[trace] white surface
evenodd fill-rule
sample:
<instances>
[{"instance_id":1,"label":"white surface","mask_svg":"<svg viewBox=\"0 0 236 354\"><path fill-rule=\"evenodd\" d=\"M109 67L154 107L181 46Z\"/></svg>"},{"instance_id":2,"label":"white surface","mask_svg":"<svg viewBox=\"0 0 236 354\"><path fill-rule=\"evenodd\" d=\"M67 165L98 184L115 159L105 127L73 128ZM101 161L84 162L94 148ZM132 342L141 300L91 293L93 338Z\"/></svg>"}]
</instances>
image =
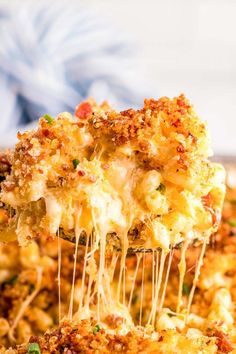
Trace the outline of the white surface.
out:
<instances>
[{"instance_id":1,"label":"white surface","mask_svg":"<svg viewBox=\"0 0 236 354\"><path fill-rule=\"evenodd\" d=\"M89 0L99 13L103 13L135 38L140 48L138 56L146 69L149 80L154 82L153 96L157 97L163 95L173 96L183 92L190 98L203 120L207 120L210 128L215 152L223 154L236 154L236 141L235 137L236 123L236 0L230 0L116 0Z\"/></svg>"}]
</instances>

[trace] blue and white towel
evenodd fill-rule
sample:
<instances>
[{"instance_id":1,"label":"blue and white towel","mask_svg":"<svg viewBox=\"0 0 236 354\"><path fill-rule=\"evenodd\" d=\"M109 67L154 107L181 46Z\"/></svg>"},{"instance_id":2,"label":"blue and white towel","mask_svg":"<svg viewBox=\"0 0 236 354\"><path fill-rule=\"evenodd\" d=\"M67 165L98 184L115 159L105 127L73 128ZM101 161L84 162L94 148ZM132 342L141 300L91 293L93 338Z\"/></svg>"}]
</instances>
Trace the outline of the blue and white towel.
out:
<instances>
[{"instance_id":1,"label":"blue and white towel","mask_svg":"<svg viewBox=\"0 0 236 354\"><path fill-rule=\"evenodd\" d=\"M38 117L46 113L54 115L62 111L68 111L73 112L76 105L85 98L92 96L99 101L107 99L118 108L141 105L143 98L147 93L143 88L143 81L133 53L133 49L121 33L116 30L102 18L86 6L86 2L80 0L70 1L0 0L0 147L11 146L15 141L17 131L29 128Z\"/></svg>"}]
</instances>

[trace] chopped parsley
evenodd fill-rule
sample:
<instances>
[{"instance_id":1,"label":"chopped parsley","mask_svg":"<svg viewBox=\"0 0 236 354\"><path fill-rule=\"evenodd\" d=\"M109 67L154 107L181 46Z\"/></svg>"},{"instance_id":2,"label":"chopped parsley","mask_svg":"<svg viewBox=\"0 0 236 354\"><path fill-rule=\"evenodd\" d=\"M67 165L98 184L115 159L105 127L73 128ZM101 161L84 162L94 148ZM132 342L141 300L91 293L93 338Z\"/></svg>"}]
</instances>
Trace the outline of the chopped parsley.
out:
<instances>
[{"instance_id":1,"label":"chopped parsley","mask_svg":"<svg viewBox=\"0 0 236 354\"><path fill-rule=\"evenodd\" d=\"M188 284L184 283L183 284L183 294L185 295L189 295L190 291L190 286Z\"/></svg>"},{"instance_id":2,"label":"chopped parsley","mask_svg":"<svg viewBox=\"0 0 236 354\"><path fill-rule=\"evenodd\" d=\"M18 275L13 275L13 276L4 282L3 285L8 285L6 284L13 285L16 283L16 282L18 278Z\"/></svg>"},{"instance_id":3,"label":"chopped parsley","mask_svg":"<svg viewBox=\"0 0 236 354\"><path fill-rule=\"evenodd\" d=\"M77 159L73 159L72 164L73 162L74 169L76 169L79 164L79 160Z\"/></svg>"},{"instance_id":4,"label":"chopped parsley","mask_svg":"<svg viewBox=\"0 0 236 354\"><path fill-rule=\"evenodd\" d=\"M232 227L236 227L236 219L230 219L226 222Z\"/></svg>"},{"instance_id":5,"label":"chopped parsley","mask_svg":"<svg viewBox=\"0 0 236 354\"><path fill-rule=\"evenodd\" d=\"M55 119L48 114L46 114L43 116L44 118L48 123L48 124L52 124L54 120Z\"/></svg>"},{"instance_id":6,"label":"chopped parsley","mask_svg":"<svg viewBox=\"0 0 236 354\"><path fill-rule=\"evenodd\" d=\"M94 334L98 333L101 329L100 325L98 323L93 329L93 334Z\"/></svg>"},{"instance_id":7,"label":"chopped parsley","mask_svg":"<svg viewBox=\"0 0 236 354\"><path fill-rule=\"evenodd\" d=\"M41 353L40 348L38 343L29 343L28 348L28 352L26 353L31 354L39 354Z\"/></svg>"},{"instance_id":8,"label":"chopped parsley","mask_svg":"<svg viewBox=\"0 0 236 354\"><path fill-rule=\"evenodd\" d=\"M156 190L163 194L164 194L166 190L166 186L162 183L160 183L160 184Z\"/></svg>"},{"instance_id":9,"label":"chopped parsley","mask_svg":"<svg viewBox=\"0 0 236 354\"><path fill-rule=\"evenodd\" d=\"M31 294L35 289L35 285L33 284L29 284L29 290Z\"/></svg>"},{"instance_id":10,"label":"chopped parsley","mask_svg":"<svg viewBox=\"0 0 236 354\"><path fill-rule=\"evenodd\" d=\"M132 298L132 303L133 305L137 303L138 299L138 295L136 294L134 294Z\"/></svg>"}]
</instances>

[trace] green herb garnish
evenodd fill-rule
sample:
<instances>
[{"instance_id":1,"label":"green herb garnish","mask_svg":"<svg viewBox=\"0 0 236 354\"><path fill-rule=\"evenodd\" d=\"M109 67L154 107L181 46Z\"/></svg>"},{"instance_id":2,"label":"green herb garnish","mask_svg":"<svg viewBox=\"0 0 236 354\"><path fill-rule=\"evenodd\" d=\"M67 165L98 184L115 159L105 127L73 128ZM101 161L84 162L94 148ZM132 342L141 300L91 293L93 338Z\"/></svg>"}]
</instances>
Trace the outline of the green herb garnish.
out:
<instances>
[{"instance_id":1,"label":"green herb garnish","mask_svg":"<svg viewBox=\"0 0 236 354\"><path fill-rule=\"evenodd\" d=\"M29 289L31 294L35 289L35 285L33 284L29 284Z\"/></svg>"},{"instance_id":2,"label":"green herb garnish","mask_svg":"<svg viewBox=\"0 0 236 354\"><path fill-rule=\"evenodd\" d=\"M28 354L39 354L41 353L40 348L38 343L29 343L28 348Z\"/></svg>"},{"instance_id":3,"label":"green herb garnish","mask_svg":"<svg viewBox=\"0 0 236 354\"><path fill-rule=\"evenodd\" d=\"M134 294L132 298L132 303L133 305L137 303L138 299L138 295L136 294Z\"/></svg>"},{"instance_id":4,"label":"green herb garnish","mask_svg":"<svg viewBox=\"0 0 236 354\"><path fill-rule=\"evenodd\" d=\"M163 194L164 194L166 190L166 186L162 183L160 183L160 184L156 190Z\"/></svg>"},{"instance_id":5,"label":"green herb garnish","mask_svg":"<svg viewBox=\"0 0 236 354\"><path fill-rule=\"evenodd\" d=\"M101 329L100 325L98 323L93 329L93 334L94 334L98 333Z\"/></svg>"},{"instance_id":6,"label":"green herb garnish","mask_svg":"<svg viewBox=\"0 0 236 354\"><path fill-rule=\"evenodd\" d=\"M77 159L73 159L72 164L73 162L74 169L76 169L79 164L79 160Z\"/></svg>"},{"instance_id":7,"label":"green herb garnish","mask_svg":"<svg viewBox=\"0 0 236 354\"><path fill-rule=\"evenodd\" d=\"M16 283L16 282L18 278L18 275L13 275L12 277L7 280L3 282L3 285L8 285L6 284L13 285Z\"/></svg>"},{"instance_id":8,"label":"green herb garnish","mask_svg":"<svg viewBox=\"0 0 236 354\"><path fill-rule=\"evenodd\" d=\"M185 295L189 295L190 291L190 286L188 284L184 283L183 285L183 289L181 290L183 290L183 294Z\"/></svg>"},{"instance_id":9,"label":"green herb garnish","mask_svg":"<svg viewBox=\"0 0 236 354\"><path fill-rule=\"evenodd\" d=\"M227 223L232 227L236 227L236 219L231 219L227 220Z\"/></svg>"},{"instance_id":10,"label":"green herb garnish","mask_svg":"<svg viewBox=\"0 0 236 354\"><path fill-rule=\"evenodd\" d=\"M44 118L48 123L48 124L52 124L54 120L55 119L48 114L46 114L43 116Z\"/></svg>"},{"instance_id":11,"label":"green herb garnish","mask_svg":"<svg viewBox=\"0 0 236 354\"><path fill-rule=\"evenodd\" d=\"M175 315L169 312L169 313L166 314L170 317L174 317Z\"/></svg>"}]
</instances>

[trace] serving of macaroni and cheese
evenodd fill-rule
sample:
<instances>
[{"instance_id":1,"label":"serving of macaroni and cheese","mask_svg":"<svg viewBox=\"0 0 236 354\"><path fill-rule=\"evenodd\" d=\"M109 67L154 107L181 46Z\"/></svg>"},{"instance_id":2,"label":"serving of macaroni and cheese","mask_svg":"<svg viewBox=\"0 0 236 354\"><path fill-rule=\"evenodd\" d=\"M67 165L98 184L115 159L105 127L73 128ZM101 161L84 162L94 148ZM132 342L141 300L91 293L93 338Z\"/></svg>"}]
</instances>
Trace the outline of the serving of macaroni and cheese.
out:
<instances>
[{"instance_id":1,"label":"serving of macaroni and cheese","mask_svg":"<svg viewBox=\"0 0 236 354\"><path fill-rule=\"evenodd\" d=\"M12 151L0 155L1 200L0 211L0 330L0 354L86 353L231 353L235 352L236 336L235 326L236 276L236 228L235 189L228 188L221 221L222 208L225 195L225 171L221 165L210 161L211 151L206 127L183 94L173 99L165 98L145 100L143 109L117 112L106 103L99 105L91 99L78 105L74 116L64 112L54 118L47 114L40 118L38 128L18 135L19 141Z\"/></svg>"}]
</instances>

